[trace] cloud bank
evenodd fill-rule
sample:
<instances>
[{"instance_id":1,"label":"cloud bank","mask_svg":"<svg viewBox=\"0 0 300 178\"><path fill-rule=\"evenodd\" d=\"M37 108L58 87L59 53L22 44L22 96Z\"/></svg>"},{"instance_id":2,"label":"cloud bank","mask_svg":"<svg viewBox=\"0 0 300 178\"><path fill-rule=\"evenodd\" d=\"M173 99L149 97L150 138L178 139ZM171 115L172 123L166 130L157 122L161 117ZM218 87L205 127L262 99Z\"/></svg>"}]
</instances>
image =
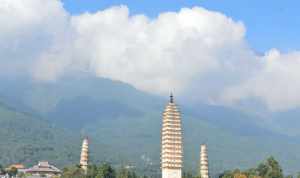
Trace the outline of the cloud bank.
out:
<instances>
[{"instance_id":1,"label":"cloud bank","mask_svg":"<svg viewBox=\"0 0 300 178\"><path fill-rule=\"evenodd\" d=\"M300 82L298 81L300 64L300 50L284 54L276 49L269 50L263 55L257 55L248 45L245 39L246 29L242 22L235 21L221 13L210 11L200 7L184 8L177 12L162 12L155 20L143 15L129 15L129 9L125 6L113 7L93 13L86 13L75 16L70 15L63 7L62 1L56 0L47 1L41 0L26 0L26 3L18 0L3 0L0 5L0 75L29 75L34 79L40 81L55 81L73 69L84 70L98 76L126 82L141 90L163 95L173 90L182 95L187 95L191 94L201 101L217 104L236 105L241 101L255 98L264 103L270 110L286 110L300 106L300 97L297 92L300 88Z\"/></svg>"}]
</instances>

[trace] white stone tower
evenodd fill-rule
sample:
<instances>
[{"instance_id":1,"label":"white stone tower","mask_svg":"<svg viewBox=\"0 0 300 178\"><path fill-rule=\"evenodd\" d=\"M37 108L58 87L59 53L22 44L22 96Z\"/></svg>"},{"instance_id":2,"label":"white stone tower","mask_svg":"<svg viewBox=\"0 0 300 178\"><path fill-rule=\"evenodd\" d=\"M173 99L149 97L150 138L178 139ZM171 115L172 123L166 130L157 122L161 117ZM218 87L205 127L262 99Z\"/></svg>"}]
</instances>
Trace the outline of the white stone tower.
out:
<instances>
[{"instance_id":1,"label":"white stone tower","mask_svg":"<svg viewBox=\"0 0 300 178\"><path fill-rule=\"evenodd\" d=\"M201 178L209 178L209 174L208 161L207 146L204 144L203 144L199 147L201 147L200 150L200 174Z\"/></svg>"},{"instance_id":2,"label":"white stone tower","mask_svg":"<svg viewBox=\"0 0 300 178\"><path fill-rule=\"evenodd\" d=\"M89 142L88 138L86 138L83 140L82 147L81 155L80 164L81 168L83 169L85 173L87 173L88 167L89 152L88 147Z\"/></svg>"},{"instance_id":3,"label":"white stone tower","mask_svg":"<svg viewBox=\"0 0 300 178\"><path fill-rule=\"evenodd\" d=\"M173 95L171 94L169 103L168 103L163 114L162 128L161 157L162 178L181 178L182 176L183 151L182 140L181 116L181 115L173 99Z\"/></svg>"}]
</instances>

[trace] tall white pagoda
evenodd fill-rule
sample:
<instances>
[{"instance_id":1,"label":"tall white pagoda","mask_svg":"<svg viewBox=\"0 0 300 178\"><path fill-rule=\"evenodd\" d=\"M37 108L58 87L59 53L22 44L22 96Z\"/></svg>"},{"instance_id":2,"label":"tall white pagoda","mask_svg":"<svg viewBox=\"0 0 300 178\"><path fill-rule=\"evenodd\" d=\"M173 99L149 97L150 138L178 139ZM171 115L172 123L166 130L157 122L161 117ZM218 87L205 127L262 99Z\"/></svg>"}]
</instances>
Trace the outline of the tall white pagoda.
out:
<instances>
[{"instance_id":1,"label":"tall white pagoda","mask_svg":"<svg viewBox=\"0 0 300 178\"><path fill-rule=\"evenodd\" d=\"M89 142L88 138L86 138L83 140L81 153L80 164L81 168L83 169L86 174L88 169L89 153Z\"/></svg>"},{"instance_id":2,"label":"tall white pagoda","mask_svg":"<svg viewBox=\"0 0 300 178\"><path fill-rule=\"evenodd\" d=\"M161 156L161 160L162 178L182 178L183 151L182 137L181 118L180 112L177 106L174 102L173 95L171 94L169 103L167 105L163 114L162 129Z\"/></svg>"}]
</instances>

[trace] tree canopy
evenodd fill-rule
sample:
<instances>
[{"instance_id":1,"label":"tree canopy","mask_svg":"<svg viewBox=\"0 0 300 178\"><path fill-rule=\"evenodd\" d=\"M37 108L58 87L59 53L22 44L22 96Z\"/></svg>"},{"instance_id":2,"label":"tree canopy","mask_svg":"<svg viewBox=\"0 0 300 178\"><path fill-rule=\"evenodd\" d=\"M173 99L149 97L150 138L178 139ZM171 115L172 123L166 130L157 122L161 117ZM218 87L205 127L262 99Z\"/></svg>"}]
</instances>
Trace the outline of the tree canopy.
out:
<instances>
[{"instance_id":1,"label":"tree canopy","mask_svg":"<svg viewBox=\"0 0 300 178\"><path fill-rule=\"evenodd\" d=\"M240 171L242 170L237 169L233 171L226 171L219 176L221 178L284 178L283 172L281 167L277 160L273 157L269 157L267 160L259 164L256 168L252 168L245 171Z\"/></svg>"},{"instance_id":2,"label":"tree canopy","mask_svg":"<svg viewBox=\"0 0 300 178\"><path fill-rule=\"evenodd\" d=\"M105 163L98 165L90 165L88 168L87 174L85 175L83 170L82 170L80 166L76 166L68 167L63 169L63 173L61 178L148 178L145 176L140 176L133 170L128 169L124 167L121 168L117 170L113 168L110 164L106 163Z\"/></svg>"}]
</instances>

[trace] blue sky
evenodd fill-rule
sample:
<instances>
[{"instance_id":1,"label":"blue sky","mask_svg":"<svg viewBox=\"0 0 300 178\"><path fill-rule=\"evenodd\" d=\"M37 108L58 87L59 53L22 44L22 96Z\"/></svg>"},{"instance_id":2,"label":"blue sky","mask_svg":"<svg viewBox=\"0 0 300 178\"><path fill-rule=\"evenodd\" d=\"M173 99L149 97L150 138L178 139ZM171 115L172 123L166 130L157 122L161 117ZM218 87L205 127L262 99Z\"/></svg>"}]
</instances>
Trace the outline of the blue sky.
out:
<instances>
[{"instance_id":1,"label":"blue sky","mask_svg":"<svg viewBox=\"0 0 300 178\"><path fill-rule=\"evenodd\" d=\"M243 21L247 29L247 39L251 47L258 52L263 52L271 48L277 48L286 52L300 49L300 0L171 0L125 0L63 0L65 9L66 9L72 14L79 14L86 11L93 12L107 8L112 6L121 4L126 5L129 7L131 14L145 14L150 17L154 17L161 12L170 11L178 11L180 8L185 7L201 6L207 8L207 9L221 12L234 19Z\"/></svg>"}]
</instances>

